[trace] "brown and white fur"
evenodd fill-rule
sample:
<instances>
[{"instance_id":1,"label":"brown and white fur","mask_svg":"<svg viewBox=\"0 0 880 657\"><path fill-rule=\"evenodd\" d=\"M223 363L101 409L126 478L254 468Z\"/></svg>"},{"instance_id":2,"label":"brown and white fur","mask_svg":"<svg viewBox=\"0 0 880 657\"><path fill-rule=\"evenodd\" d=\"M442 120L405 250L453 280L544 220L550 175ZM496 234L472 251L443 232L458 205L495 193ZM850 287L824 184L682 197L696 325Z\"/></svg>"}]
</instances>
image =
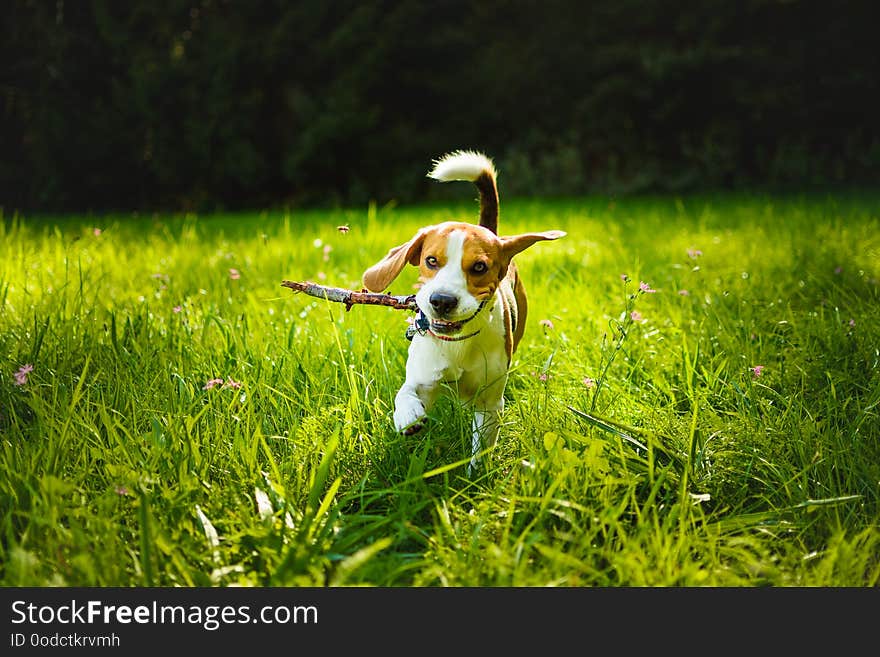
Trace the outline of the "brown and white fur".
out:
<instances>
[{"instance_id":1,"label":"brown and white fur","mask_svg":"<svg viewBox=\"0 0 880 657\"><path fill-rule=\"evenodd\" d=\"M422 429L426 416L444 383L455 384L460 398L473 403L474 412L470 471L478 465L483 452L495 445L498 436L510 361L524 333L527 306L525 291L512 257L539 241L564 237L564 232L555 230L502 237L497 235L498 197L494 164L485 155L471 151L456 151L437 160L428 176L439 181L466 180L474 183L480 192L480 223L446 222L421 228L408 242L391 249L381 261L368 269L363 276L364 287L375 292L384 292L407 264L418 267L420 286L416 296L422 330L413 334L406 365L406 379L395 398L394 425L397 431L409 435Z\"/></svg>"}]
</instances>

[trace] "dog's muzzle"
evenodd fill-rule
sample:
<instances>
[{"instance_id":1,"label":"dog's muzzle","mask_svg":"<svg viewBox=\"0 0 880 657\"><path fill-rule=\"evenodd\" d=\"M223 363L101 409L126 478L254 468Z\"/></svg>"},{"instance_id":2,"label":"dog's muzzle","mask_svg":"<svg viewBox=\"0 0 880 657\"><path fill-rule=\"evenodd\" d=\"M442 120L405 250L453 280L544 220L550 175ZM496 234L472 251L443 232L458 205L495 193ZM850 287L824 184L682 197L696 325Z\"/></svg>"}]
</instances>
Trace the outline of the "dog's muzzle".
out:
<instances>
[{"instance_id":1,"label":"dog's muzzle","mask_svg":"<svg viewBox=\"0 0 880 657\"><path fill-rule=\"evenodd\" d=\"M443 341L457 341L466 339L479 334L479 330L463 335L454 335L461 331L467 323L476 318L487 304L488 298L482 301L474 314L460 321L450 321L439 319L431 319L419 308L412 323L406 332L406 339L411 340L416 333L423 335L428 334Z\"/></svg>"},{"instance_id":2,"label":"dog's muzzle","mask_svg":"<svg viewBox=\"0 0 880 657\"><path fill-rule=\"evenodd\" d=\"M440 292L433 292L429 298L429 302L436 315L441 318L448 316L457 306L459 302L459 298L451 294Z\"/></svg>"}]
</instances>

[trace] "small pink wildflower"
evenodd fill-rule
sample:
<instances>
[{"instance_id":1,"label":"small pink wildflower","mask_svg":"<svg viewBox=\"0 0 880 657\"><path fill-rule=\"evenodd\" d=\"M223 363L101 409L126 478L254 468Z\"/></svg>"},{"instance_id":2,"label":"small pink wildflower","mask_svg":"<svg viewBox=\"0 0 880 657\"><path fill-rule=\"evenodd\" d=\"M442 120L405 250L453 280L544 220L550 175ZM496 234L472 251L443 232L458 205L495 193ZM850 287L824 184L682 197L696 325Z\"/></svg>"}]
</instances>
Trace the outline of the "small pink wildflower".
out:
<instances>
[{"instance_id":1,"label":"small pink wildflower","mask_svg":"<svg viewBox=\"0 0 880 657\"><path fill-rule=\"evenodd\" d=\"M238 280L241 276L240 271L234 268L231 268L227 271L229 271L229 275L230 279L234 280Z\"/></svg>"},{"instance_id":2,"label":"small pink wildflower","mask_svg":"<svg viewBox=\"0 0 880 657\"><path fill-rule=\"evenodd\" d=\"M757 378L761 376L764 368L766 366L762 365L757 365L748 369L753 372L754 377Z\"/></svg>"},{"instance_id":3,"label":"small pink wildflower","mask_svg":"<svg viewBox=\"0 0 880 657\"><path fill-rule=\"evenodd\" d=\"M123 496L128 495L129 491L126 486L125 486L120 485L115 487L114 492L118 495Z\"/></svg>"},{"instance_id":4,"label":"small pink wildflower","mask_svg":"<svg viewBox=\"0 0 880 657\"><path fill-rule=\"evenodd\" d=\"M678 294L682 296L689 296L690 292L686 289L682 289L678 291Z\"/></svg>"},{"instance_id":5,"label":"small pink wildflower","mask_svg":"<svg viewBox=\"0 0 880 657\"><path fill-rule=\"evenodd\" d=\"M241 388L242 384L239 382L235 381L231 378L228 378L225 383L225 387L234 388L232 389L237 389Z\"/></svg>"},{"instance_id":6,"label":"small pink wildflower","mask_svg":"<svg viewBox=\"0 0 880 657\"><path fill-rule=\"evenodd\" d=\"M174 313L179 313L182 311L182 307L181 305L177 305L172 308Z\"/></svg>"},{"instance_id":7,"label":"small pink wildflower","mask_svg":"<svg viewBox=\"0 0 880 657\"><path fill-rule=\"evenodd\" d=\"M103 229L96 227L93 230L93 235L96 236L96 237L101 235Z\"/></svg>"},{"instance_id":8,"label":"small pink wildflower","mask_svg":"<svg viewBox=\"0 0 880 657\"><path fill-rule=\"evenodd\" d=\"M834 273L836 275L840 275L842 272L842 266L837 266L836 268L835 266Z\"/></svg>"},{"instance_id":9,"label":"small pink wildflower","mask_svg":"<svg viewBox=\"0 0 880 657\"><path fill-rule=\"evenodd\" d=\"M318 272L317 277L320 280L326 280L327 277L325 273L323 272Z\"/></svg>"},{"instance_id":10,"label":"small pink wildflower","mask_svg":"<svg viewBox=\"0 0 880 657\"><path fill-rule=\"evenodd\" d=\"M689 248L687 251L688 257L692 259L696 259L702 255L703 253L701 250L697 249Z\"/></svg>"},{"instance_id":11,"label":"small pink wildflower","mask_svg":"<svg viewBox=\"0 0 880 657\"><path fill-rule=\"evenodd\" d=\"M641 292L646 293L656 293L655 289L651 288L649 284L643 281L641 281L639 285L639 288Z\"/></svg>"},{"instance_id":12,"label":"small pink wildflower","mask_svg":"<svg viewBox=\"0 0 880 657\"><path fill-rule=\"evenodd\" d=\"M213 388L218 385L223 385L223 378L214 378L207 381L205 385L203 386L203 390L209 390Z\"/></svg>"},{"instance_id":13,"label":"small pink wildflower","mask_svg":"<svg viewBox=\"0 0 880 657\"><path fill-rule=\"evenodd\" d=\"M550 329L554 329L554 325L552 321L548 319L541 319L539 323L540 325Z\"/></svg>"},{"instance_id":14,"label":"small pink wildflower","mask_svg":"<svg viewBox=\"0 0 880 657\"><path fill-rule=\"evenodd\" d=\"M630 280L628 275L625 273L621 273L620 275L620 279L625 282L627 282Z\"/></svg>"},{"instance_id":15,"label":"small pink wildflower","mask_svg":"<svg viewBox=\"0 0 880 657\"><path fill-rule=\"evenodd\" d=\"M583 380L583 385L588 388L595 388L596 384L595 380L590 377L584 377Z\"/></svg>"},{"instance_id":16,"label":"small pink wildflower","mask_svg":"<svg viewBox=\"0 0 880 657\"><path fill-rule=\"evenodd\" d=\"M538 378L539 378L540 381L545 382L548 380L549 376L549 375L545 373L541 373Z\"/></svg>"},{"instance_id":17,"label":"small pink wildflower","mask_svg":"<svg viewBox=\"0 0 880 657\"><path fill-rule=\"evenodd\" d=\"M32 364L26 364L21 366L18 371L14 373L15 385L21 386L27 383L28 374L33 371L34 368Z\"/></svg>"},{"instance_id":18,"label":"small pink wildflower","mask_svg":"<svg viewBox=\"0 0 880 657\"><path fill-rule=\"evenodd\" d=\"M329 262L329 256L333 249L334 248L330 245L328 244L323 247L323 261L327 262L328 260Z\"/></svg>"},{"instance_id":19,"label":"small pink wildflower","mask_svg":"<svg viewBox=\"0 0 880 657\"><path fill-rule=\"evenodd\" d=\"M855 327L856 322L855 321L852 317L848 322L848 326L853 327Z\"/></svg>"},{"instance_id":20,"label":"small pink wildflower","mask_svg":"<svg viewBox=\"0 0 880 657\"><path fill-rule=\"evenodd\" d=\"M630 317L632 321L639 322L643 321L643 317L641 313L635 310L630 313Z\"/></svg>"}]
</instances>

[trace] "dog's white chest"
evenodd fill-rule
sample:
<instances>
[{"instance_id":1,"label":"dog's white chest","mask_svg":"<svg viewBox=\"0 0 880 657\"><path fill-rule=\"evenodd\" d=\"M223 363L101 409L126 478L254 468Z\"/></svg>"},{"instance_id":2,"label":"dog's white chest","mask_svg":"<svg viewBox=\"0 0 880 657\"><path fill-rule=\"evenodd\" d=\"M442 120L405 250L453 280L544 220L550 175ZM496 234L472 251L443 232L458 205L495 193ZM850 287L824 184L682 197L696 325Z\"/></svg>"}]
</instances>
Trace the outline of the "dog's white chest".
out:
<instances>
[{"instance_id":1,"label":"dog's white chest","mask_svg":"<svg viewBox=\"0 0 880 657\"><path fill-rule=\"evenodd\" d=\"M415 335L411 344L407 364L407 376L419 381L423 385L429 385L441 382L456 382L466 378L478 381L487 381L507 369L507 359L504 347L504 325L503 318L498 310L502 305L498 303L486 322L481 325L478 335L459 341L444 341L430 335Z\"/></svg>"},{"instance_id":2,"label":"dog's white chest","mask_svg":"<svg viewBox=\"0 0 880 657\"><path fill-rule=\"evenodd\" d=\"M459 380L465 371L466 364L474 358L474 345L439 341L429 336L418 335L414 339L410 349L410 359L416 358L420 362L420 366L429 373L429 378L434 381L444 381L449 382Z\"/></svg>"}]
</instances>

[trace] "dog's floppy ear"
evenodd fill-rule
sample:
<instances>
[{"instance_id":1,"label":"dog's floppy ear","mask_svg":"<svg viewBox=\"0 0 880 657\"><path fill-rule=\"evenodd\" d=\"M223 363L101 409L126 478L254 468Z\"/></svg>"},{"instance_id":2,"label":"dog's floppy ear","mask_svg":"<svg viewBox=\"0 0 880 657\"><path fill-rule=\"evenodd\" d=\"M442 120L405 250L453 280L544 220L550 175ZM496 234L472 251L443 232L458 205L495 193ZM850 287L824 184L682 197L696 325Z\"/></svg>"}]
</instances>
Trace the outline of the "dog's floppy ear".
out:
<instances>
[{"instance_id":1,"label":"dog's floppy ear","mask_svg":"<svg viewBox=\"0 0 880 657\"><path fill-rule=\"evenodd\" d=\"M406 264L418 265L425 236L425 231L419 231L411 240L401 245L392 248L382 260L365 271L362 278L364 287L373 292L383 292L400 273Z\"/></svg>"},{"instance_id":2,"label":"dog's floppy ear","mask_svg":"<svg viewBox=\"0 0 880 657\"><path fill-rule=\"evenodd\" d=\"M500 238L502 245L502 250L508 260L517 254L539 241L550 240L555 240L565 236L566 232L558 230L551 230L542 232L528 233Z\"/></svg>"}]
</instances>

